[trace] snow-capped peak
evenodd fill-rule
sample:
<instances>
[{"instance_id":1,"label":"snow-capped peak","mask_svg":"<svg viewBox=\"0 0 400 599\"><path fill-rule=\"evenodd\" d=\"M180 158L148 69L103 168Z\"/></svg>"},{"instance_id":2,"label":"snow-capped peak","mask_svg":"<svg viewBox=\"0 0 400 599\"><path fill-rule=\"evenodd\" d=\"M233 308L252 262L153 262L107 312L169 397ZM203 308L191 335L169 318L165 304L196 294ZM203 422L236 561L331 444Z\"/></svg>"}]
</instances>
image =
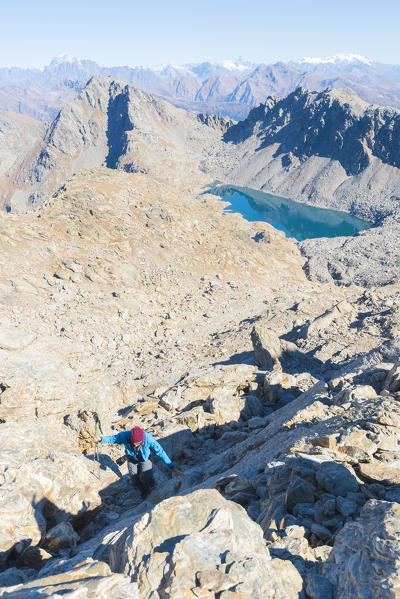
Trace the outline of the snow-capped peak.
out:
<instances>
[{"instance_id":1,"label":"snow-capped peak","mask_svg":"<svg viewBox=\"0 0 400 599\"><path fill-rule=\"evenodd\" d=\"M169 73L174 72L178 73L182 75L191 76L195 77L195 75L190 69L187 65L181 65L169 63L165 64L154 65L149 68L155 72L166 75Z\"/></svg>"},{"instance_id":2,"label":"snow-capped peak","mask_svg":"<svg viewBox=\"0 0 400 599\"><path fill-rule=\"evenodd\" d=\"M324 64L331 63L331 64L348 63L346 64L361 62L361 63L370 65L373 61L366 57L355 53L349 54L336 54L326 58L312 57L305 57L300 60L300 63L319 64Z\"/></svg>"},{"instance_id":3,"label":"snow-capped peak","mask_svg":"<svg viewBox=\"0 0 400 599\"><path fill-rule=\"evenodd\" d=\"M71 64L75 63L80 64L81 61L75 57L68 53L64 53L58 55L51 60L50 65L53 66L57 66L65 63L69 63Z\"/></svg>"},{"instance_id":4,"label":"snow-capped peak","mask_svg":"<svg viewBox=\"0 0 400 599\"><path fill-rule=\"evenodd\" d=\"M236 63L231 60L225 60L222 64L223 67L229 70L234 70L243 71L248 69L248 66L245 65L241 63Z\"/></svg>"}]
</instances>

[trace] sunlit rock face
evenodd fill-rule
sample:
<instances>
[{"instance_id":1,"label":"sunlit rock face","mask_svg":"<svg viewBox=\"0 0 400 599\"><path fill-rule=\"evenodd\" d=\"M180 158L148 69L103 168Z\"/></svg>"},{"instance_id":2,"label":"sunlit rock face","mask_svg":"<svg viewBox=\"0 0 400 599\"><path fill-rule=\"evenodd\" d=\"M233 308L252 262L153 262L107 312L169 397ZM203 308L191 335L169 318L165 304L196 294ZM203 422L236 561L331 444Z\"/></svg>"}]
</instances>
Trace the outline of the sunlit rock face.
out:
<instances>
[{"instance_id":1,"label":"sunlit rock face","mask_svg":"<svg viewBox=\"0 0 400 599\"><path fill-rule=\"evenodd\" d=\"M301 578L295 568L281 560L272 560L265 545L260 527L249 519L243 508L226 500L216 490L203 490L181 497L174 497L163 502L126 530L111 550L110 561L113 570L123 572L132 576L137 580L143 597L150 597L155 593L159 596L189 596L208 591L210 596L222 593L229 597L240 597L244 592L254 597L296 597L302 586Z\"/></svg>"}]
</instances>

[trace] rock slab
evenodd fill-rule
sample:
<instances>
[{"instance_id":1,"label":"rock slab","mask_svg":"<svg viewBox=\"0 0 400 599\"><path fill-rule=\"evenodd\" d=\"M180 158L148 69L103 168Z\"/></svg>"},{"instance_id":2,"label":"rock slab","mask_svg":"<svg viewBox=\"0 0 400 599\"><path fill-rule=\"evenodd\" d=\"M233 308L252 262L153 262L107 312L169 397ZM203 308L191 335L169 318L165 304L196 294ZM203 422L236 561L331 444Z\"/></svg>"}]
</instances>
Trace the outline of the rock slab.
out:
<instances>
[{"instance_id":1,"label":"rock slab","mask_svg":"<svg viewBox=\"0 0 400 599\"><path fill-rule=\"evenodd\" d=\"M112 570L129 575L138 583L141 599L176 597L219 597L223 599L232 599L250 596L255 599L297 599L303 583L299 574L292 564L279 559L271 559L264 542L261 528L248 517L244 509L236 503L228 501L216 490L200 490L183 497L172 497L157 505L124 532L111 548L109 559Z\"/></svg>"}]
</instances>

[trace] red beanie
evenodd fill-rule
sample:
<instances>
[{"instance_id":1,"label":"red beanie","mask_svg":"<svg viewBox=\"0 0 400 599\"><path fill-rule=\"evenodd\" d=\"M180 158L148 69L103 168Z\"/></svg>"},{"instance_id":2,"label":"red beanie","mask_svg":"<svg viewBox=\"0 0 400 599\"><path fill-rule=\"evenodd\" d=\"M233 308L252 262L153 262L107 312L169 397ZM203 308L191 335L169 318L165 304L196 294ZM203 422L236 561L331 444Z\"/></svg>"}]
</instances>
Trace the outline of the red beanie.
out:
<instances>
[{"instance_id":1,"label":"red beanie","mask_svg":"<svg viewBox=\"0 0 400 599\"><path fill-rule=\"evenodd\" d=\"M143 442L145 438L145 434L143 429L139 427L135 427L131 429L131 440L133 444L141 443Z\"/></svg>"}]
</instances>

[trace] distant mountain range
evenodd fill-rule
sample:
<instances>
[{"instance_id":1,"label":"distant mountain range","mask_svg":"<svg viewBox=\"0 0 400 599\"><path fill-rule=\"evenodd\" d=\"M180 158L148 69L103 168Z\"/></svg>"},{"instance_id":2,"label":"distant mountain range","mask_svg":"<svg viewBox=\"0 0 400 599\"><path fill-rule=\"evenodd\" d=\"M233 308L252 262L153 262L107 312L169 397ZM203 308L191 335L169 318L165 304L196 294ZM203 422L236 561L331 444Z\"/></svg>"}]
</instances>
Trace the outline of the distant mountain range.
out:
<instances>
[{"instance_id":1,"label":"distant mountain range","mask_svg":"<svg viewBox=\"0 0 400 599\"><path fill-rule=\"evenodd\" d=\"M252 108L265 101L268 95L284 97L299 86L314 91L330 89L350 88L367 102L392 106L400 108L400 66L378 63L356 54L339 54L326 58L305 58L297 62L266 64L226 61L220 64L205 62L197 64L167 65L152 68L144 66L126 66L104 67L91 60L81 59L66 54L56 57L44 68L0 68L0 109L25 114L39 120L52 120L64 104L74 98L92 76L101 75L119 79L167 100L176 106L196 112L224 115L237 119L244 119Z\"/></svg>"}]
</instances>

